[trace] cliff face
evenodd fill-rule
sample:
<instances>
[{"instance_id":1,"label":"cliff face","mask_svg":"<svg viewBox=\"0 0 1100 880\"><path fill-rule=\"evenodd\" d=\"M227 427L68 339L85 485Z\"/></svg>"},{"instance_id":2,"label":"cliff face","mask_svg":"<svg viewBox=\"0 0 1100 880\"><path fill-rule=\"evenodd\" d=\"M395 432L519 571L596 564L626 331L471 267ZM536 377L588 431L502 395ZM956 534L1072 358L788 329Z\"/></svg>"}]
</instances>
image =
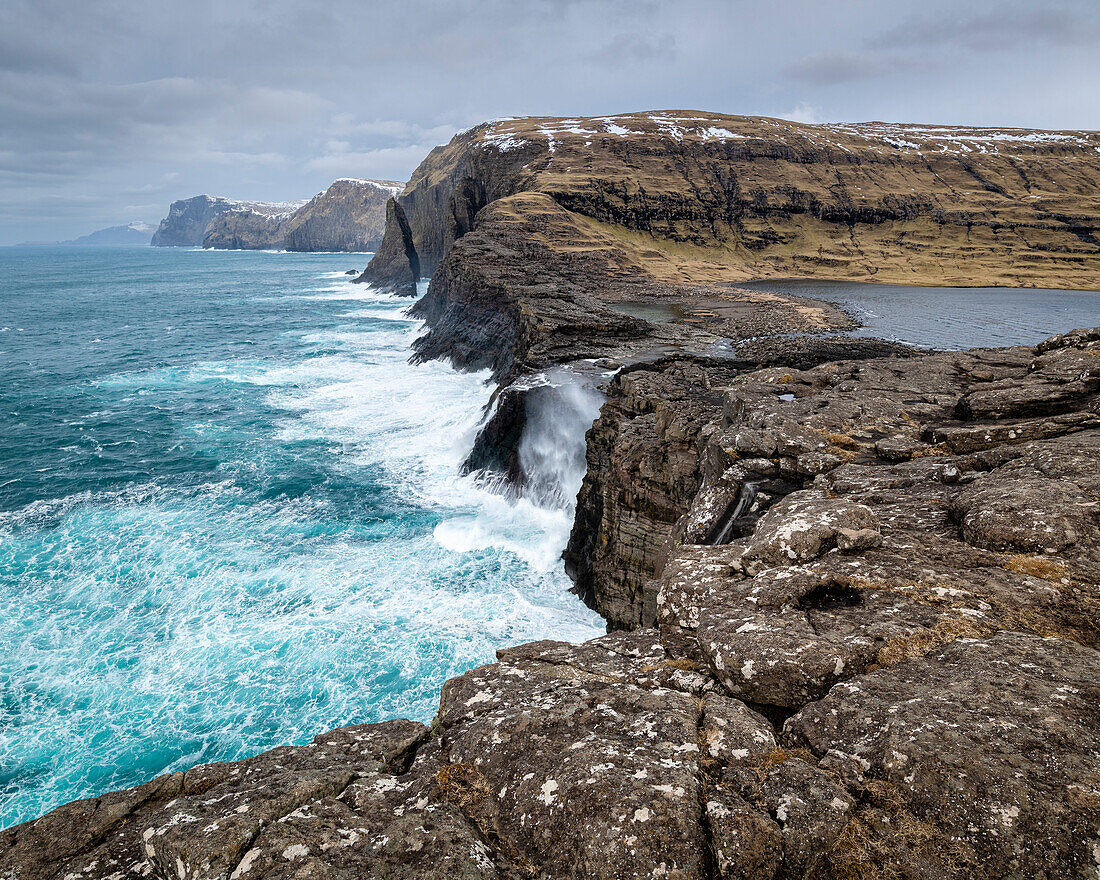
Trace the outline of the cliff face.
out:
<instances>
[{"instance_id":1,"label":"cliff face","mask_svg":"<svg viewBox=\"0 0 1100 880\"><path fill-rule=\"evenodd\" d=\"M284 233L284 247L292 251L337 251L352 252L375 251L382 241L386 222L386 204L391 197L401 190L402 184L396 182L345 178L336 181L325 191L316 196L294 214L286 225Z\"/></svg>"},{"instance_id":2,"label":"cliff face","mask_svg":"<svg viewBox=\"0 0 1100 880\"><path fill-rule=\"evenodd\" d=\"M591 459L600 498L619 497L616 541L647 534L663 548L634 623L651 625L576 645L547 641L502 650L497 660L446 683L432 727L399 720L318 735L312 744L164 776L137 788L63 806L34 822L0 832L0 873L14 880L212 880L317 876L617 880L625 876L691 880L1091 878L1095 876L1100 758L1100 476L1100 332L1099 328L1052 338L1038 347L843 359L844 348L878 343L813 341L774 351L748 346L740 358L773 362L758 370L707 359L675 358L623 374L610 391L619 468ZM611 595L613 614L636 606L638 596ZM629 528L621 512L642 511Z\"/></svg>"},{"instance_id":3,"label":"cliff face","mask_svg":"<svg viewBox=\"0 0 1100 880\"><path fill-rule=\"evenodd\" d=\"M776 120L693 113L654 113L590 119L522 119L481 125L431 152L389 206L386 235L360 281L412 296L417 278L433 275L428 294L415 306L430 332L416 344L418 358L447 357L465 368L491 366L501 382L582 356L636 357L641 351L701 349L718 338L846 327L846 317L820 305L739 290L737 283L754 277L805 276L945 285L970 284L1093 288L1100 285L1100 136L1094 133L922 127L883 124L807 125ZM626 313L639 302L676 309L680 321L630 319Z\"/></svg>"},{"instance_id":4,"label":"cliff face","mask_svg":"<svg viewBox=\"0 0 1100 880\"><path fill-rule=\"evenodd\" d=\"M210 765L66 807L0 835L0 875L18 880L198 880L335 876L725 880L1096 878L1100 823L1100 328L1061 334L1035 347L922 353L874 340L776 338L786 331L838 327L844 319L825 304L737 289L738 280L765 273L920 282L1097 286L1097 135L881 126L818 126L697 114L643 114L594 120L521 120L478 127L432 153L387 209L387 233L363 280L404 291L431 272L430 291L415 307L429 325L416 354L492 371L504 388L471 463L523 478L516 450L532 373L583 357L620 367L587 442L587 471L565 560L581 591L617 631L580 646L546 641L499 651L498 660L446 683L432 728L401 721L343 729L236 764Z\"/></svg>"},{"instance_id":5,"label":"cliff face","mask_svg":"<svg viewBox=\"0 0 1100 880\"><path fill-rule=\"evenodd\" d=\"M607 401L587 437L587 469L577 502L576 517L563 559L579 594L616 630L652 625L656 615L654 580L678 535L677 527L699 491L708 430L722 419L725 394L747 374L769 365L805 369L834 360L913 356L913 348L871 339L807 338L781 341L775 339L738 345L733 356L714 358L674 356L622 369L607 388ZM792 491L796 480L790 475L775 488Z\"/></svg>"},{"instance_id":6,"label":"cliff face","mask_svg":"<svg viewBox=\"0 0 1100 880\"><path fill-rule=\"evenodd\" d=\"M432 274L454 241L472 229L477 212L492 201L525 189L524 182L531 178L525 163L538 154L539 148L532 144L522 144L512 151L480 150L480 137L489 127L483 125L455 137L448 145L435 148L417 168L411 180L394 200L394 206L388 210L384 239L371 263L360 279L382 289L394 289L409 295L408 278L415 274L414 282Z\"/></svg>"},{"instance_id":7,"label":"cliff face","mask_svg":"<svg viewBox=\"0 0 1100 880\"><path fill-rule=\"evenodd\" d=\"M255 248L264 249L280 246L283 223L305 202L274 203L262 202L248 202L201 195L172 203L168 215L159 225L150 242L154 246L168 246L230 248Z\"/></svg>"},{"instance_id":8,"label":"cliff face","mask_svg":"<svg viewBox=\"0 0 1100 880\"><path fill-rule=\"evenodd\" d=\"M227 200L202 195L173 202L167 215L160 223L151 240L152 246L165 247L188 247L201 246L206 229L211 220L218 214L231 209L231 203Z\"/></svg>"},{"instance_id":9,"label":"cliff face","mask_svg":"<svg viewBox=\"0 0 1100 880\"><path fill-rule=\"evenodd\" d=\"M215 215L207 225L202 241L202 247L216 249L280 249L283 245L284 230L292 214L286 210L279 210L268 213L248 209L244 210L231 210Z\"/></svg>"},{"instance_id":10,"label":"cliff face","mask_svg":"<svg viewBox=\"0 0 1100 880\"><path fill-rule=\"evenodd\" d=\"M431 275L455 240L473 228L477 211L496 199L521 192L543 192L564 209L610 225L609 231L647 250L710 264L710 273L730 282L757 277L804 276L944 285L997 285L1095 288L1100 282L1100 244L1095 237L1100 218L1100 134L917 126L890 124L810 125L771 119L674 112L582 119L521 119L483 125L462 134L426 157L396 201L407 222L387 228L402 246L381 249L365 279L381 285L408 271L407 252L415 250L422 275ZM678 274L697 280L700 266L687 266Z\"/></svg>"},{"instance_id":11,"label":"cliff face","mask_svg":"<svg viewBox=\"0 0 1100 880\"><path fill-rule=\"evenodd\" d=\"M402 186L396 182L353 179L340 179L311 200L281 203L247 202L204 196L175 202L152 238L154 246L199 246L218 249L283 249L298 251L374 251L381 242L384 233L387 201Z\"/></svg>"}]
</instances>

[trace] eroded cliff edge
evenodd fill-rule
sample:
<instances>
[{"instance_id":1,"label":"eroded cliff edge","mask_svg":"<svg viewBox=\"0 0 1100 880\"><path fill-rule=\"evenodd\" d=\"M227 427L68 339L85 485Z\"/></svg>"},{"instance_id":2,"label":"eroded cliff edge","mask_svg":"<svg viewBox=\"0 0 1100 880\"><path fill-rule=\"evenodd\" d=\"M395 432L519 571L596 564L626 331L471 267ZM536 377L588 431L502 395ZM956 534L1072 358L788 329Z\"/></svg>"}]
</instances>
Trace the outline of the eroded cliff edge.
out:
<instances>
[{"instance_id":1,"label":"eroded cliff edge","mask_svg":"<svg viewBox=\"0 0 1100 880\"><path fill-rule=\"evenodd\" d=\"M1100 212L1100 134L906 125L882 123L812 125L773 119L681 111L576 119L530 118L483 124L431 152L395 201L396 221L365 278L378 285L406 283L411 253L418 262L417 276L431 276L455 242L477 225L477 212L497 200L523 192L544 194L563 210L598 223L641 267L675 281L802 276L940 285L996 285L1095 288L1100 276L1100 244L1096 237Z\"/></svg>"},{"instance_id":2,"label":"eroded cliff edge","mask_svg":"<svg viewBox=\"0 0 1100 880\"><path fill-rule=\"evenodd\" d=\"M1100 555L1100 328L1051 339L1039 347L820 361L813 341L790 351L791 363L731 375L727 364L681 357L624 372L610 391L617 462L607 469L598 457L588 493L636 492L598 522L625 548L641 533L662 544L662 561L640 592L605 595L616 615L651 596L655 624L576 645L544 641L501 651L498 661L446 683L433 727L402 721L348 728L241 762L195 768L131 790L69 805L0 835L0 873L11 878L127 878L434 877L915 878L1096 877L1100 839ZM668 501L676 522L626 529L623 512L642 508L674 474L696 488Z\"/></svg>"},{"instance_id":3,"label":"eroded cliff edge","mask_svg":"<svg viewBox=\"0 0 1100 880\"><path fill-rule=\"evenodd\" d=\"M295 251L372 252L380 245L384 233L387 201L403 187L399 182L341 177L311 200L279 203L241 201L217 197L199 196L173 203L167 216L160 224L152 240L153 246L188 246L218 249L285 249Z\"/></svg>"},{"instance_id":4,"label":"eroded cliff edge","mask_svg":"<svg viewBox=\"0 0 1100 880\"><path fill-rule=\"evenodd\" d=\"M460 140L436 152L395 202L374 275L395 264L400 284L433 271L431 291L417 306L432 326L418 353L492 371L502 384L580 357L622 365L588 441L589 468L568 553L572 568L617 632L582 646L545 642L500 651L499 661L447 683L433 727L398 721L334 731L305 746L168 776L132 790L73 804L0 835L0 875L33 878L390 876L519 878L1096 877L1100 862L1100 658L1097 629L1100 600L1100 329L1068 334L1033 348L928 354L852 340L760 340L711 357L717 339L835 325L843 317L812 302L748 297L735 287L740 269L653 235L587 215L522 182L539 150L562 157L566 138L589 139L592 120L570 120L539 147L517 134L547 127L542 120L485 130L500 141L472 156ZM1096 287L1089 220L1068 231L1084 251L983 244L973 264L1051 277L1073 265ZM673 306L679 319L659 322L638 316L637 303ZM1075 175L1094 160L1055 137L1051 150L1070 150ZM743 138L701 133L694 137L709 148Z\"/></svg>"}]
</instances>

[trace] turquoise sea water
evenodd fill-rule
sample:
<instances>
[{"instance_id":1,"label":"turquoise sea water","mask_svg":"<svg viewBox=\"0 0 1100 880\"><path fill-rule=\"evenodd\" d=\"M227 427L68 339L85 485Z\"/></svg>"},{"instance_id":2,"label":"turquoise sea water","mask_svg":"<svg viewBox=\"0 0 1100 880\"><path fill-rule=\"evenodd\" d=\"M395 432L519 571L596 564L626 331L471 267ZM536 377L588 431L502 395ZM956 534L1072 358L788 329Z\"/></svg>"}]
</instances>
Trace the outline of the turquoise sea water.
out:
<instances>
[{"instance_id":1,"label":"turquoise sea water","mask_svg":"<svg viewBox=\"0 0 1100 880\"><path fill-rule=\"evenodd\" d=\"M98 250L0 248L0 827L27 820L65 801L135 784L197 763L241 758L280 744L301 743L334 726L398 716L431 719L443 680L493 658L495 648L537 638L585 639L603 633L603 623L571 595L558 558L571 521L571 511L498 497L457 474L491 390L483 375L460 374L440 363L407 365L408 346L419 330L401 301L350 283L343 270L366 264L363 255L249 253L143 248Z\"/></svg>"}]
</instances>

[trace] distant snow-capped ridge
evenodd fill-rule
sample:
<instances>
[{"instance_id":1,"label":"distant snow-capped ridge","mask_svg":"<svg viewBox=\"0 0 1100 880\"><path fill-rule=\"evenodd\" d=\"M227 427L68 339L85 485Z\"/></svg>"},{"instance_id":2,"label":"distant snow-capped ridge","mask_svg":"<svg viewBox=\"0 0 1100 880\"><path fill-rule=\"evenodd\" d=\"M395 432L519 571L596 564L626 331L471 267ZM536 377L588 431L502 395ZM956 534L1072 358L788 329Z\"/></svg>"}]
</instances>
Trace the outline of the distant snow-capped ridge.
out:
<instances>
[{"instance_id":1,"label":"distant snow-capped ridge","mask_svg":"<svg viewBox=\"0 0 1100 880\"><path fill-rule=\"evenodd\" d=\"M310 200L300 200L276 202L230 199L232 198L205 196L219 206L224 205L230 210L257 214L274 219L292 216L299 209Z\"/></svg>"},{"instance_id":2,"label":"distant snow-capped ridge","mask_svg":"<svg viewBox=\"0 0 1100 880\"><path fill-rule=\"evenodd\" d=\"M335 180L325 191L327 191L338 184L355 184L390 192L392 194L399 193L404 187L404 183L393 181L373 179L368 179L352 177L342 177Z\"/></svg>"},{"instance_id":3,"label":"distant snow-capped ridge","mask_svg":"<svg viewBox=\"0 0 1100 880\"><path fill-rule=\"evenodd\" d=\"M344 177L338 179L311 199L291 201L259 201L204 194L174 202L152 237L153 246L183 246L228 249L273 249L358 252L372 250L380 243L385 227L386 203L405 188L401 181Z\"/></svg>"}]
</instances>

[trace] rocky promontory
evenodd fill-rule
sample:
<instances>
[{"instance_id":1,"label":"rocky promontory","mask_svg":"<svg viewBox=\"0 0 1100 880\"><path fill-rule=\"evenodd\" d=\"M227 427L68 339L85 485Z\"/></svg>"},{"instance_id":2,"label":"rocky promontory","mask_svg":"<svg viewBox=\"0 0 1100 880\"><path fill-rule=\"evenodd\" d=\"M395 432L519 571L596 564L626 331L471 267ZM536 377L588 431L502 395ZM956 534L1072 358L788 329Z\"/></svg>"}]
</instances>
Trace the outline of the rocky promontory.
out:
<instances>
[{"instance_id":1,"label":"rocky promontory","mask_svg":"<svg viewBox=\"0 0 1100 880\"><path fill-rule=\"evenodd\" d=\"M270 250L283 248L286 228L302 201L283 204L259 205L245 205L216 214L209 222L202 237L201 247L209 249L250 250Z\"/></svg>"},{"instance_id":2,"label":"rocky promontory","mask_svg":"<svg viewBox=\"0 0 1100 880\"><path fill-rule=\"evenodd\" d=\"M244 201L204 195L172 202L168 215L162 220L152 238L152 245L162 247L210 247L240 249L265 249L280 246L284 222L305 202L264 202Z\"/></svg>"},{"instance_id":3,"label":"rocky promontory","mask_svg":"<svg viewBox=\"0 0 1100 880\"><path fill-rule=\"evenodd\" d=\"M138 788L68 805L0 835L0 874L14 879L382 877L920 878L1095 877L1100 863L1100 556L1100 328L1056 337L1037 347L950 353L843 351L850 342L807 342L764 359L772 365L743 371L710 359L674 358L619 374L589 442L591 465L577 521L604 549L591 580L596 602L624 630L582 645L541 642L501 651L498 661L446 683L432 727L400 721L334 730L308 745L162 777Z\"/></svg>"},{"instance_id":4,"label":"rocky promontory","mask_svg":"<svg viewBox=\"0 0 1100 880\"><path fill-rule=\"evenodd\" d=\"M219 249L284 249L296 251L326 251L355 252L374 251L380 245L384 233L387 201L401 189L401 184L390 181L342 178L309 201L283 202L250 202L203 195L175 202L153 236L153 246L183 246Z\"/></svg>"},{"instance_id":5,"label":"rocky promontory","mask_svg":"<svg viewBox=\"0 0 1100 880\"><path fill-rule=\"evenodd\" d=\"M1096 288L1100 274L1100 242L1096 237L1100 212L1100 137L1099 133L908 125L888 123L812 124L686 110L588 118L528 118L486 123L461 134L430 153L395 200L387 238L364 278L377 285L406 285L413 260L417 277L432 275L456 241L479 225L477 213L495 201L521 193L539 193L618 241L636 262L660 276L675 262L674 279L739 281L763 277L812 277L920 284Z\"/></svg>"},{"instance_id":6,"label":"rocky promontory","mask_svg":"<svg viewBox=\"0 0 1100 880\"><path fill-rule=\"evenodd\" d=\"M764 880L876 878L1093 878L1100 872L1100 327L1067 332L1035 346L944 353L824 334L853 322L835 306L737 287L750 276L786 274L950 284L1100 286L1097 134L882 125L818 126L689 112L586 119L514 120L477 127L432 152L388 208L385 238L362 279L404 294L430 274L429 292L414 305L427 324L413 354L489 371L500 386L469 465L525 480L515 452L540 375L579 362L614 376L586 441L587 467L564 560L582 596L608 620L609 635L581 645L544 641L499 651L497 660L446 683L431 727L404 720L341 729L240 762L204 766L61 808L0 834L0 876L8 880L237 880L317 877Z\"/></svg>"}]
</instances>

